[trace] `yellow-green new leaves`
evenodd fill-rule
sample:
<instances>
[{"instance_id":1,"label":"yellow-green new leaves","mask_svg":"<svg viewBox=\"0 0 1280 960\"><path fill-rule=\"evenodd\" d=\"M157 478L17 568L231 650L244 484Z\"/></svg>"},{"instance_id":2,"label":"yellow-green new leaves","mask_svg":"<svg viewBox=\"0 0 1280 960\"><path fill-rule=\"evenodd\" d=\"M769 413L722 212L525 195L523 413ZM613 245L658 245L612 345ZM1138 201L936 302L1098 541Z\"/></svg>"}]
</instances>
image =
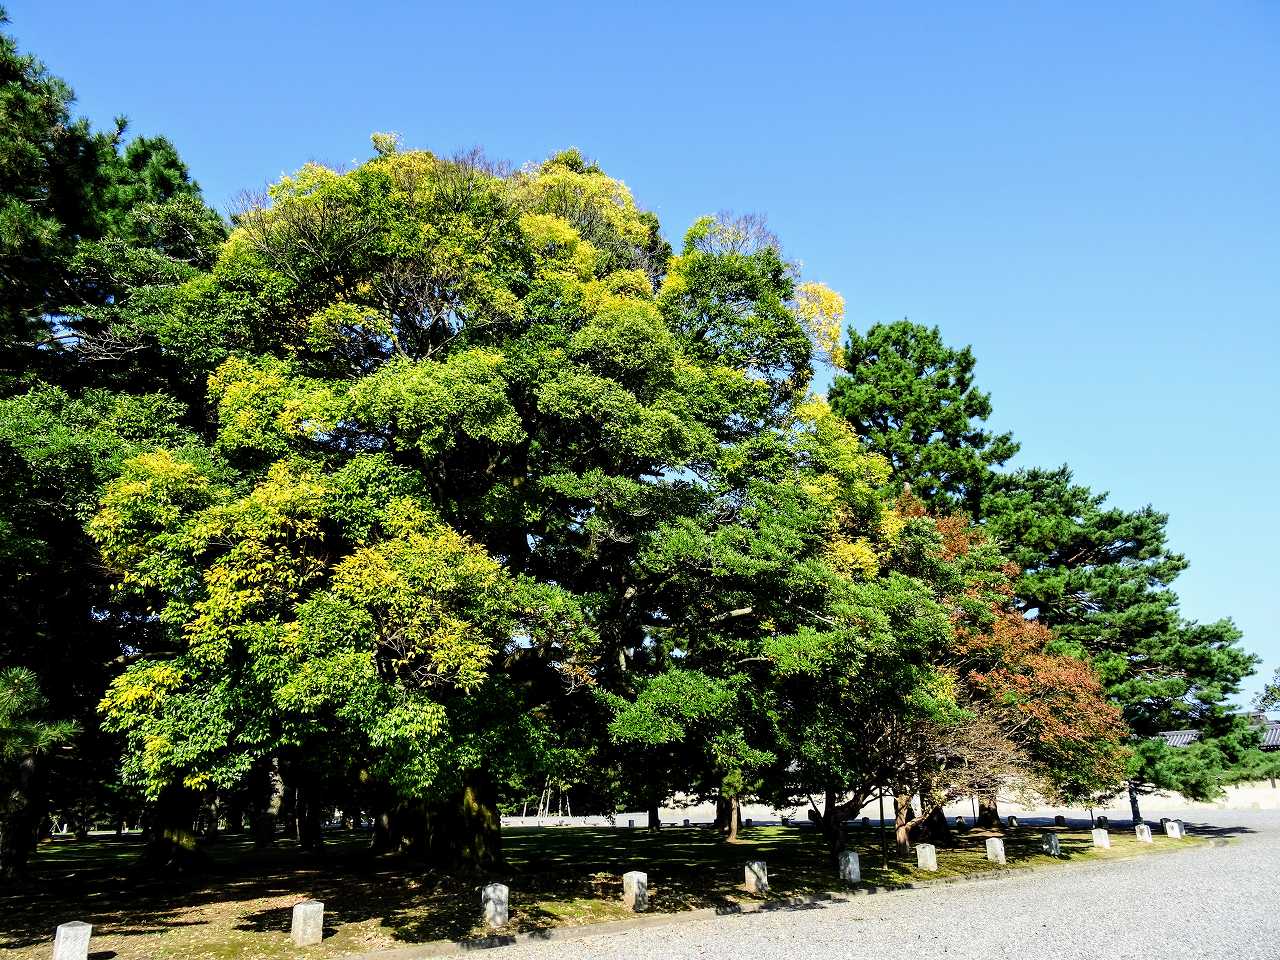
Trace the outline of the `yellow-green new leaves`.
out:
<instances>
[{"instance_id":1,"label":"yellow-green new leaves","mask_svg":"<svg viewBox=\"0 0 1280 960\"><path fill-rule=\"evenodd\" d=\"M841 362L841 342L845 312L845 302L843 296L822 283L809 281L799 284L796 288L793 305L795 314L812 340L819 354L832 366L839 366Z\"/></svg>"},{"instance_id":2,"label":"yellow-green new leaves","mask_svg":"<svg viewBox=\"0 0 1280 960\"><path fill-rule=\"evenodd\" d=\"M329 593L367 615L374 631L373 641L379 663L411 687L452 684L469 691L481 683L495 651L510 641L514 625L511 606L512 585L498 563L479 547L429 517L408 501L393 506L387 539L356 551L336 565Z\"/></svg>"},{"instance_id":3,"label":"yellow-green new leaves","mask_svg":"<svg viewBox=\"0 0 1280 960\"><path fill-rule=\"evenodd\" d=\"M236 643L253 642L255 624L290 618L291 610L327 572L321 531L327 490L324 480L305 469L283 462L272 465L266 477L248 495L216 506L191 519L187 533L194 553L211 559L203 566L204 596L194 604L195 617L186 626L190 652L200 659L218 663L233 655Z\"/></svg>"},{"instance_id":4,"label":"yellow-green new leaves","mask_svg":"<svg viewBox=\"0 0 1280 960\"><path fill-rule=\"evenodd\" d=\"M413 443L428 459L451 447L462 437L488 441L499 446L519 443L525 436L520 421L509 399L501 354L491 350L477 349L451 354L445 362L399 360L388 363L352 386L346 415L365 429L394 438L393 446L403 448Z\"/></svg>"},{"instance_id":5,"label":"yellow-green new leaves","mask_svg":"<svg viewBox=\"0 0 1280 960\"><path fill-rule=\"evenodd\" d=\"M342 412L339 400L333 389L320 382L298 376L289 363L268 357L249 359L234 357L223 363L209 380L209 398L215 407L219 430L216 447L223 452L252 452L269 457L282 456L296 448L299 441L313 439L334 429Z\"/></svg>"},{"instance_id":6,"label":"yellow-green new leaves","mask_svg":"<svg viewBox=\"0 0 1280 960\"><path fill-rule=\"evenodd\" d=\"M188 516L212 503L218 492L204 468L165 449L137 456L125 464L120 477L108 486L99 511L89 525L89 532L98 543L106 562L122 573L124 583L142 588L177 592L188 575L177 558L186 550L185 523Z\"/></svg>"},{"instance_id":7,"label":"yellow-green new leaves","mask_svg":"<svg viewBox=\"0 0 1280 960\"><path fill-rule=\"evenodd\" d=\"M577 150L570 150L553 157L535 170L523 170L510 181L515 204L531 212L550 215L570 225L604 255L601 265L609 268L647 266L635 263L635 253L650 245L654 238L656 224L638 210L628 189L622 182L608 177L597 166L586 164Z\"/></svg>"}]
</instances>

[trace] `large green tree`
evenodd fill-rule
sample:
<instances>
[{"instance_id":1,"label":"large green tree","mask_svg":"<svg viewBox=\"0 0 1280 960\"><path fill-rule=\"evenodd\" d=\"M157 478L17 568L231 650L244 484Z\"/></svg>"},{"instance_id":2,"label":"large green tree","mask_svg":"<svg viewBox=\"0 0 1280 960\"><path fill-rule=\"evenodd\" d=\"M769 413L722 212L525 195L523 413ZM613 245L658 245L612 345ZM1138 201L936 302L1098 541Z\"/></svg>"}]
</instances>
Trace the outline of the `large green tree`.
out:
<instances>
[{"instance_id":1,"label":"large green tree","mask_svg":"<svg viewBox=\"0 0 1280 960\"><path fill-rule=\"evenodd\" d=\"M1167 545L1166 516L1149 507L1129 511L1108 504L1106 496L1074 481L1069 468L999 471L1018 447L1009 435L992 436L980 427L991 412L990 398L975 387L973 352L948 346L938 331L905 321L874 327L864 336L851 329L843 363L846 372L832 384L833 407L849 419L868 447L887 456L896 481L939 511L961 509L980 522L999 549L1021 570L1013 589L1019 611L1053 631L1053 649L1092 662L1132 731L1133 750L1128 779L1135 818L1140 792L1175 788L1196 799L1214 795L1244 756L1256 735L1228 704L1257 661L1238 647L1239 632L1227 621L1204 625L1185 622L1171 584L1187 563ZM1204 731L1195 749L1173 751L1157 733L1191 725Z\"/></svg>"},{"instance_id":2,"label":"large green tree","mask_svg":"<svg viewBox=\"0 0 1280 960\"><path fill-rule=\"evenodd\" d=\"M1136 741L1129 776L1129 793L1135 819L1140 816L1139 794L1156 789L1177 790L1196 800L1216 795L1257 739L1248 719L1230 704L1243 679L1252 673L1258 660L1238 647L1241 633L1228 619L1205 625L1183 619L1171 583L1187 566L1185 558L1172 552L1167 541L1167 516L1148 507L1129 511L1107 505L1106 496L1075 483L1067 467L1051 471L1028 469L1000 479L985 504L986 525L1022 571L1015 588L1024 611L1054 629L1060 648L1091 659L1104 679L1109 695L1120 707ZM1159 732L1190 727L1202 733L1192 748L1170 748Z\"/></svg>"},{"instance_id":3,"label":"large green tree","mask_svg":"<svg viewBox=\"0 0 1280 960\"><path fill-rule=\"evenodd\" d=\"M24 826L8 828L0 868L9 874L20 868L50 801L84 807L83 800L112 778L114 748L95 723L95 707L111 674L150 631L146 618L115 602L96 547L84 532L103 484L116 475L126 457L153 442L168 441L190 409L172 395L177 382L122 318L146 291L184 280L225 236L221 220L198 200L198 190L170 143L162 138L123 139L124 121L104 133L71 116L71 90L6 35L0 36L0 352L0 611L0 665L33 671L52 716L75 722L81 732L67 750L32 758L21 804Z\"/></svg>"},{"instance_id":4,"label":"large green tree","mask_svg":"<svg viewBox=\"0 0 1280 960\"><path fill-rule=\"evenodd\" d=\"M183 820L191 792L225 789L279 761L313 783L327 744L341 743L345 762L381 786L388 841L446 859L484 862L499 856L494 828L498 785L553 777L608 734L633 732L593 690L638 702L675 660L750 706L750 664L780 623L804 616L790 592L815 589L800 565L828 543L834 516L859 535L873 533L882 509L869 482L878 475L853 441L829 454L830 413L806 402L811 340L792 270L773 245L733 221L699 220L667 263L652 217L637 210L626 189L572 152L507 177L473 157L445 159L380 142L380 156L344 175L314 165L275 186L262 204L245 210L213 267L133 309L127 321L164 357L210 387L198 442L135 456L107 493L92 532L129 590L158 611L166 649L142 658L111 686L106 718L131 743L127 776ZM740 791L767 752L742 725L724 727L706 762L722 787ZM869 551L864 537L844 537L853 559ZM826 455L840 460L842 474L811 466Z\"/></svg>"},{"instance_id":5,"label":"large green tree","mask_svg":"<svg viewBox=\"0 0 1280 960\"><path fill-rule=\"evenodd\" d=\"M837 356L845 374L836 374L830 390L831 406L851 423L868 448L884 456L892 466L893 480L939 512L961 508L976 517L995 468L1006 462L1019 450L1010 433L994 434L981 426L992 412L990 397L974 385L975 358L969 346L957 350L944 343L939 329L904 321L873 325L864 335L851 327L844 348Z\"/></svg>"}]
</instances>

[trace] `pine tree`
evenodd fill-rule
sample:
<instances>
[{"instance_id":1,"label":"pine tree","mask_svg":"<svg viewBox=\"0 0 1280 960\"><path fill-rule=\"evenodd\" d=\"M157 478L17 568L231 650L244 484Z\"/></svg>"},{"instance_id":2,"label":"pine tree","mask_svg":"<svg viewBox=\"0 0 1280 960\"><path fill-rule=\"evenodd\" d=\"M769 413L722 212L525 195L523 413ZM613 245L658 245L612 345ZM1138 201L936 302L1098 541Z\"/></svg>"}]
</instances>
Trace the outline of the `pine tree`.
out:
<instances>
[{"instance_id":1,"label":"pine tree","mask_svg":"<svg viewBox=\"0 0 1280 960\"><path fill-rule=\"evenodd\" d=\"M970 348L954 349L944 343L939 330L902 320L894 323L873 325L864 336L850 327L847 345L838 357L848 375L836 376L830 391L831 407L850 422L869 449L882 455L892 464L894 480L941 514L957 508L976 516L994 467L1001 466L1019 450L1010 433L994 434L981 427L992 411L990 397L974 387L975 358Z\"/></svg>"}]
</instances>

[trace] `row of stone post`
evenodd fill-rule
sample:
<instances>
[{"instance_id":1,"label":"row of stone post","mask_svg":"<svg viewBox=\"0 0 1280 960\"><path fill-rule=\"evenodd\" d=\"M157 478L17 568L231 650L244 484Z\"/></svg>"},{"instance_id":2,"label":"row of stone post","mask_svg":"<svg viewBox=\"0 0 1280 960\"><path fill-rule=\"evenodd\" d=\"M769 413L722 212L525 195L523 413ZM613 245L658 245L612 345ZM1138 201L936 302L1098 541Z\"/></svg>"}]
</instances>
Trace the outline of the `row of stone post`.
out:
<instances>
[{"instance_id":1,"label":"row of stone post","mask_svg":"<svg viewBox=\"0 0 1280 960\"><path fill-rule=\"evenodd\" d=\"M306 900L294 905L291 920L291 938L298 947L318 944L323 940L324 920L324 903L316 900ZM92 928L88 923L77 921L60 925L56 930L53 960L86 960ZM481 891L481 904L486 925L491 929L500 929L509 922L509 887L497 882L485 885ZM648 907L648 881L645 872L632 871L623 875L623 903L632 912L644 912ZM744 866L744 887L754 895L767 895L769 888L767 865L765 861L751 861ZM838 870L841 881L852 884L861 882L860 860L857 851L845 850L838 854ZM936 846L928 843L916 844L917 867L934 873L938 870ZM986 859L999 865L1007 862L1004 839L991 836L985 840ZM1060 838L1056 831L1043 831L1042 850L1054 858L1061 856ZM1162 823L1166 836L1181 840L1185 835L1182 820L1164 819ZM1111 848L1110 835L1104 827L1092 829L1093 847L1107 849ZM1144 822L1134 827L1137 840L1144 843L1153 843L1151 828ZM1016 826L1016 820L1010 817L1010 826Z\"/></svg>"}]
</instances>

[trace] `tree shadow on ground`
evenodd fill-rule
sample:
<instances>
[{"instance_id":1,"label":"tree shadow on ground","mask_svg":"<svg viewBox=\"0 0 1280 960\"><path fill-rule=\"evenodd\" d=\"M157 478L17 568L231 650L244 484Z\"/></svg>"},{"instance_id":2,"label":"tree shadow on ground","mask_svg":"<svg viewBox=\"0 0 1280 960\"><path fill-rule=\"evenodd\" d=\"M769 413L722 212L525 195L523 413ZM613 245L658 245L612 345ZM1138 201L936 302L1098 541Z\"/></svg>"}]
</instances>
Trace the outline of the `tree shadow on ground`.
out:
<instances>
[{"instance_id":1,"label":"tree shadow on ground","mask_svg":"<svg viewBox=\"0 0 1280 960\"><path fill-rule=\"evenodd\" d=\"M675 913L703 907L730 914L753 900L773 910L821 909L787 900L841 889L833 859L820 833L807 825L746 828L739 844L728 844L711 828L625 829L593 828L515 828L503 831L507 865L489 872L443 872L401 857L373 855L366 834L342 831L329 835L322 854L306 854L286 839L259 850L246 838L229 834L208 845L210 871L171 877L149 876L136 869L142 842L135 837L56 841L42 847L30 879L0 892L0 950L24 949L49 942L52 926L75 918L95 924L95 937L155 937L182 956L183 929L198 929L210 945L258 934L282 944L294 903L310 897L325 902L327 936L357 924L401 944L483 937L480 887L491 881L506 883L511 891L511 921L498 935L545 932L553 927L605 921L629 916L621 901L621 874L638 869L649 875L650 913ZM984 839L1002 835L1010 865L1045 860L1041 838L1046 829L1059 833L1063 861L1094 853L1089 832L1025 820L1020 828L996 831L976 829L956 834L954 846L939 852L940 873L916 870L913 854L901 859L890 845L883 863L881 844L889 839L875 827L851 829L848 846L861 854L864 886L903 887L925 879L1005 869L985 859ZM770 896L753 898L743 887L745 863L757 859L768 863ZM1250 830L1188 824L1194 836L1225 836ZM1115 822L1112 837L1132 839L1132 829ZM1158 835L1157 843L1171 848L1178 843ZM115 943L128 957L145 955Z\"/></svg>"}]
</instances>

